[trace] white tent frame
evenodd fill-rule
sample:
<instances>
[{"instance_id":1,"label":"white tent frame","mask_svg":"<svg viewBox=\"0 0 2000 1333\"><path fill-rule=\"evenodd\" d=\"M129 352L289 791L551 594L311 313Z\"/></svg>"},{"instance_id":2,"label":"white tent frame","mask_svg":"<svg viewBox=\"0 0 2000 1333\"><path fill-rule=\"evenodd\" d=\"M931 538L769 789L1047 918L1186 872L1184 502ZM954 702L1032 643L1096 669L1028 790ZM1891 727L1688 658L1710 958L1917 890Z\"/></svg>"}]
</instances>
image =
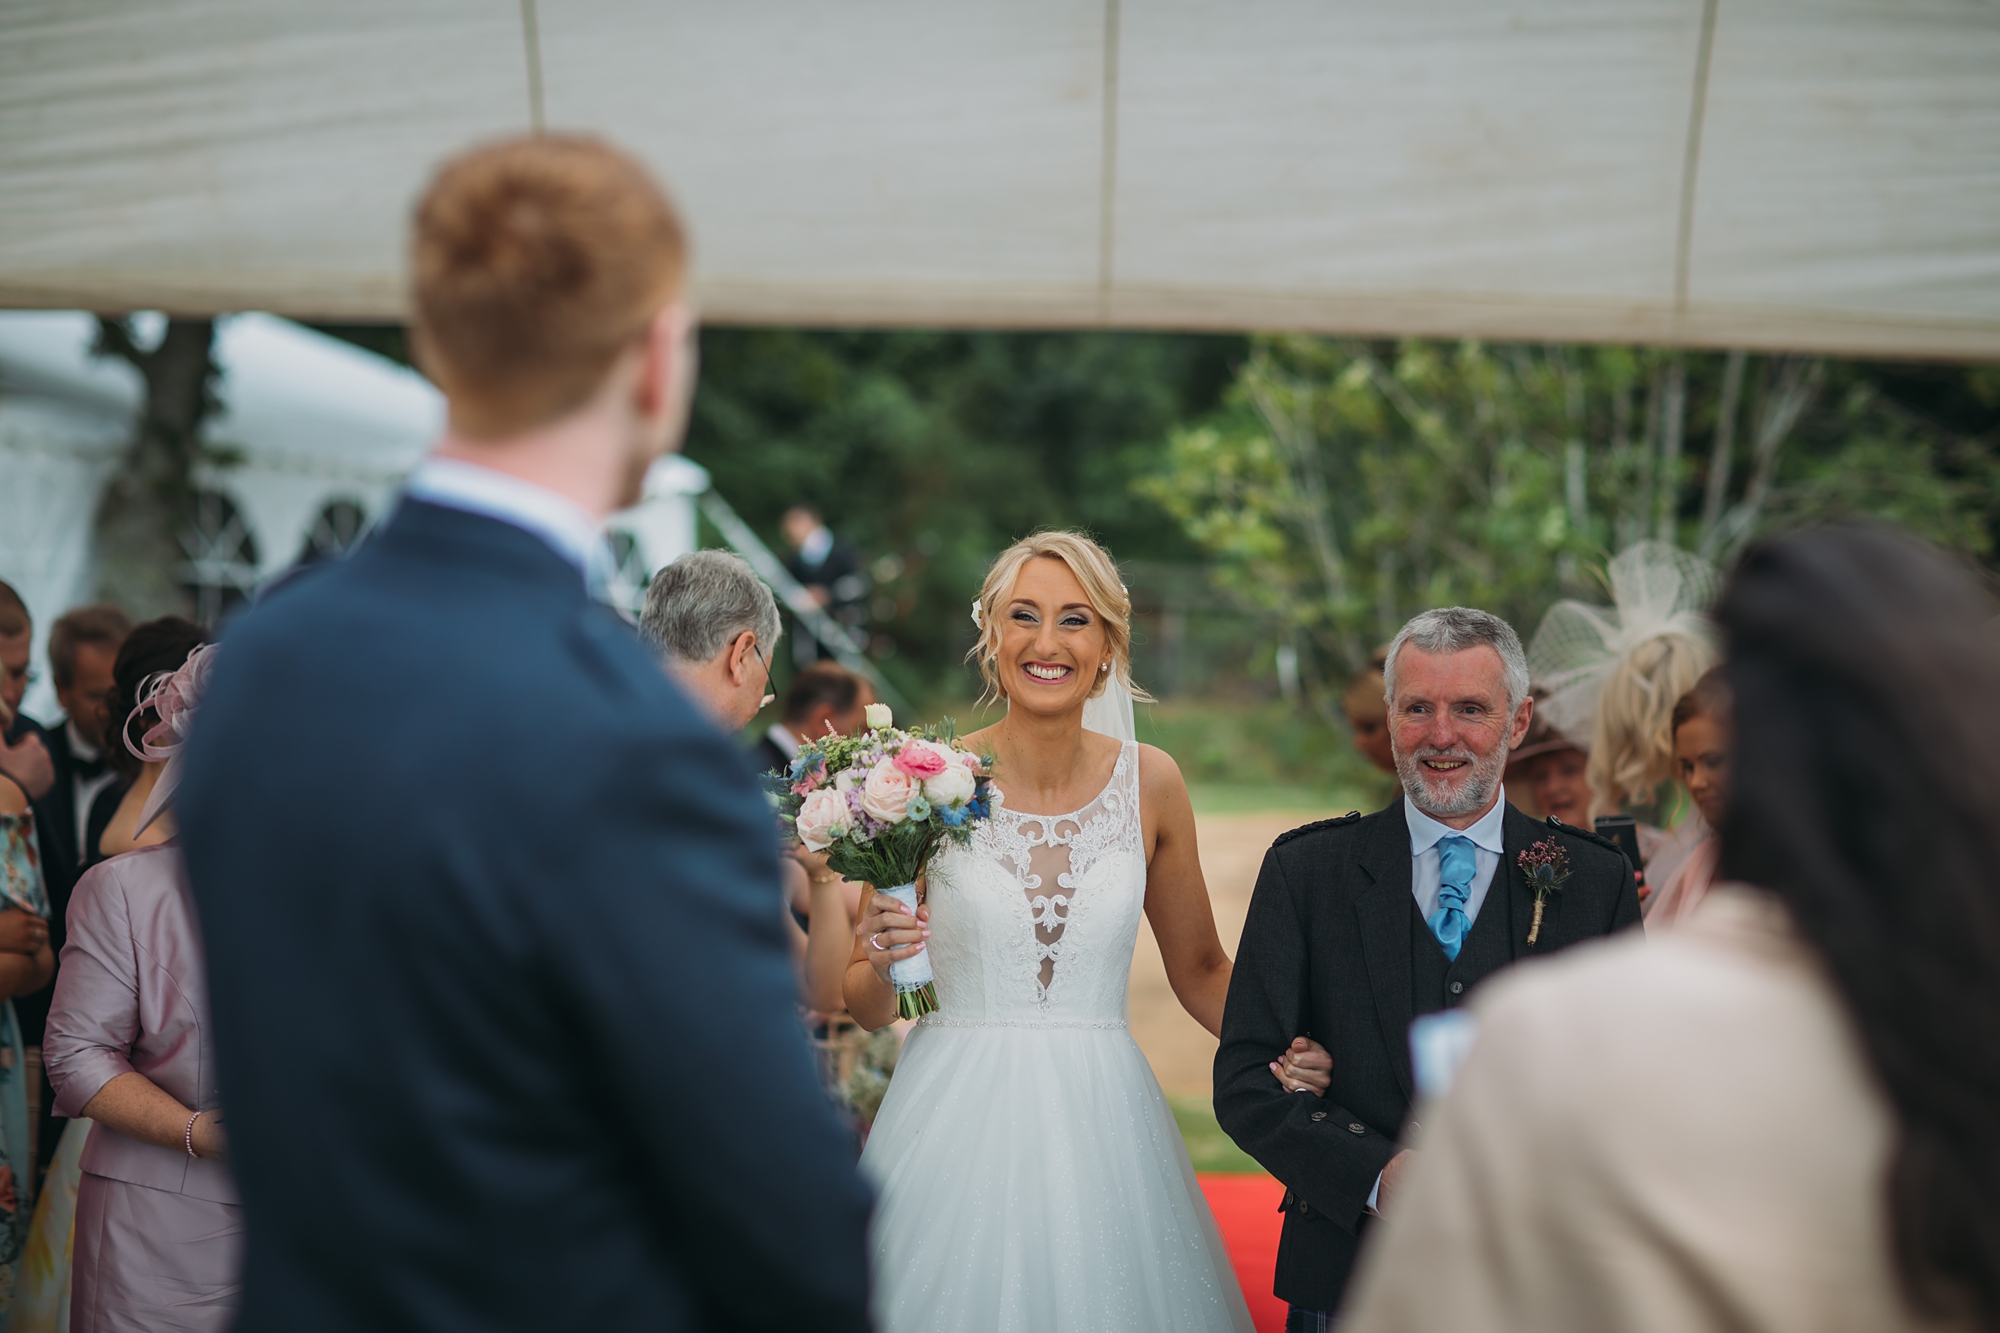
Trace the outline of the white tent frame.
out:
<instances>
[{"instance_id":1,"label":"white tent frame","mask_svg":"<svg viewBox=\"0 0 2000 1333\"><path fill-rule=\"evenodd\" d=\"M749 0L726 6L632 0L364 0L335 6L244 0L25 0L0 8L0 304L402 317L402 237L410 203L440 159L484 137L552 128L602 133L636 150L672 185L694 224L699 295L709 319L761 323L1295 329L1538 340L1627 341L1928 357L2000 357L2000 12L1987 0L1404 0L972 0L944 9L916 0Z\"/></svg>"}]
</instances>

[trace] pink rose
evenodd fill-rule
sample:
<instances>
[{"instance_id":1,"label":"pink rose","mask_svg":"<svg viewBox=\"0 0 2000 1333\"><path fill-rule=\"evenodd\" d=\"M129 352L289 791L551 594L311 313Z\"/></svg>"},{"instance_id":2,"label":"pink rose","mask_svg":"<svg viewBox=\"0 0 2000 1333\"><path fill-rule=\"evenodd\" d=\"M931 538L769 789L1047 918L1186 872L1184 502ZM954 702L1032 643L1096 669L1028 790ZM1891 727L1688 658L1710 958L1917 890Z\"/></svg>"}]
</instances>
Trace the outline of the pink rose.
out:
<instances>
[{"instance_id":1,"label":"pink rose","mask_svg":"<svg viewBox=\"0 0 2000 1333\"><path fill-rule=\"evenodd\" d=\"M915 781L907 774L899 770L891 760L879 763L870 770L863 787L862 810L874 819L891 824L903 821L916 788Z\"/></svg>"},{"instance_id":2,"label":"pink rose","mask_svg":"<svg viewBox=\"0 0 2000 1333\"><path fill-rule=\"evenodd\" d=\"M914 778L923 779L934 777L944 772L948 760L937 748L923 741L911 741L902 748L892 762L896 768Z\"/></svg>"},{"instance_id":3,"label":"pink rose","mask_svg":"<svg viewBox=\"0 0 2000 1333\"><path fill-rule=\"evenodd\" d=\"M847 832L848 810L844 798L834 790L822 788L807 795L795 820L795 829L802 843L813 852L823 851L833 840Z\"/></svg>"}]
</instances>

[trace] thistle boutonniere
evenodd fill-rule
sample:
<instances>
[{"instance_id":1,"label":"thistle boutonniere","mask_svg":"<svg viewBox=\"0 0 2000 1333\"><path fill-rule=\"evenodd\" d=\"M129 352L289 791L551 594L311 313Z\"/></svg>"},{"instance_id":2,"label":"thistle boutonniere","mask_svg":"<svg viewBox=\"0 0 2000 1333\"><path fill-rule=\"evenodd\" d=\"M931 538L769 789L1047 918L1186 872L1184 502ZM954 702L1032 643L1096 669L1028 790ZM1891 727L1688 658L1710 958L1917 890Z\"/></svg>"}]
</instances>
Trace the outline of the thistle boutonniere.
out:
<instances>
[{"instance_id":1,"label":"thistle boutonniere","mask_svg":"<svg viewBox=\"0 0 2000 1333\"><path fill-rule=\"evenodd\" d=\"M1567 851L1555 839L1543 839L1517 854L1517 863L1523 872L1534 895L1534 912L1526 943L1532 947L1538 940L1548 894L1562 889L1572 874Z\"/></svg>"}]
</instances>

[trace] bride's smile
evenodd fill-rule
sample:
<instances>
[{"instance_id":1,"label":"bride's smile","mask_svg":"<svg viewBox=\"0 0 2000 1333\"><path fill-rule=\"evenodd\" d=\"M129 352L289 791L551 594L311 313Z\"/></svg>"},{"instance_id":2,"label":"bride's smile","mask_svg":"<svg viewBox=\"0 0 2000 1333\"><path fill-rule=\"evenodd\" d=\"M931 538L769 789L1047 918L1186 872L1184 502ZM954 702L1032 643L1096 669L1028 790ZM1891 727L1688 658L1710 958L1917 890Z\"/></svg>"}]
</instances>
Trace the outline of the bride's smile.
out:
<instances>
[{"instance_id":1,"label":"bride's smile","mask_svg":"<svg viewBox=\"0 0 2000 1333\"><path fill-rule=\"evenodd\" d=\"M1101 619L1074 573L1060 559L1031 559L1022 567L1002 616L998 657L1010 702L1034 712L1060 713L1078 707L1091 695L1111 659L1109 640Z\"/></svg>"}]
</instances>

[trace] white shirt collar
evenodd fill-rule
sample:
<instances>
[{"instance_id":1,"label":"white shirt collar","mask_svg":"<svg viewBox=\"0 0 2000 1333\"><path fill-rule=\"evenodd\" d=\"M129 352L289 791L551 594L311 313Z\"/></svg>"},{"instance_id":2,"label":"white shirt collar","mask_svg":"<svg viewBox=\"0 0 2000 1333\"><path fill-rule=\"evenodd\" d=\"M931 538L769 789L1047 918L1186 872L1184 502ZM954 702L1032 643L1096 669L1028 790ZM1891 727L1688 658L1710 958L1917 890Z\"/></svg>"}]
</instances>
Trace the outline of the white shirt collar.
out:
<instances>
[{"instance_id":1,"label":"white shirt collar","mask_svg":"<svg viewBox=\"0 0 2000 1333\"><path fill-rule=\"evenodd\" d=\"M73 720L65 720L65 726L67 743L72 756L85 762L94 761L102 757L102 753L98 747L91 744L80 735L75 726Z\"/></svg>"},{"instance_id":2,"label":"white shirt collar","mask_svg":"<svg viewBox=\"0 0 2000 1333\"><path fill-rule=\"evenodd\" d=\"M545 488L498 471L463 460L430 456L418 465L405 483L405 493L418 500L499 520L535 535L581 572L594 592L603 588L612 570L612 561L601 523L576 502Z\"/></svg>"},{"instance_id":3,"label":"white shirt collar","mask_svg":"<svg viewBox=\"0 0 2000 1333\"><path fill-rule=\"evenodd\" d=\"M1504 819L1507 806L1503 785L1492 808L1474 824L1464 830L1454 829L1423 813L1405 794L1405 812L1409 829L1412 857L1417 856L1429 850L1445 836L1459 836L1467 838L1477 847L1498 855L1504 854Z\"/></svg>"},{"instance_id":4,"label":"white shirt collar","mask_svg":"<svg viewBox=\"0 0 2000 1333\"><path fill-rule=\"evenodd\" d=\"M801 747L801 740L782 724L774 724L767 730L767 738L783 752L788 759L796 758Z\"/></svg>"}]
</instances>

